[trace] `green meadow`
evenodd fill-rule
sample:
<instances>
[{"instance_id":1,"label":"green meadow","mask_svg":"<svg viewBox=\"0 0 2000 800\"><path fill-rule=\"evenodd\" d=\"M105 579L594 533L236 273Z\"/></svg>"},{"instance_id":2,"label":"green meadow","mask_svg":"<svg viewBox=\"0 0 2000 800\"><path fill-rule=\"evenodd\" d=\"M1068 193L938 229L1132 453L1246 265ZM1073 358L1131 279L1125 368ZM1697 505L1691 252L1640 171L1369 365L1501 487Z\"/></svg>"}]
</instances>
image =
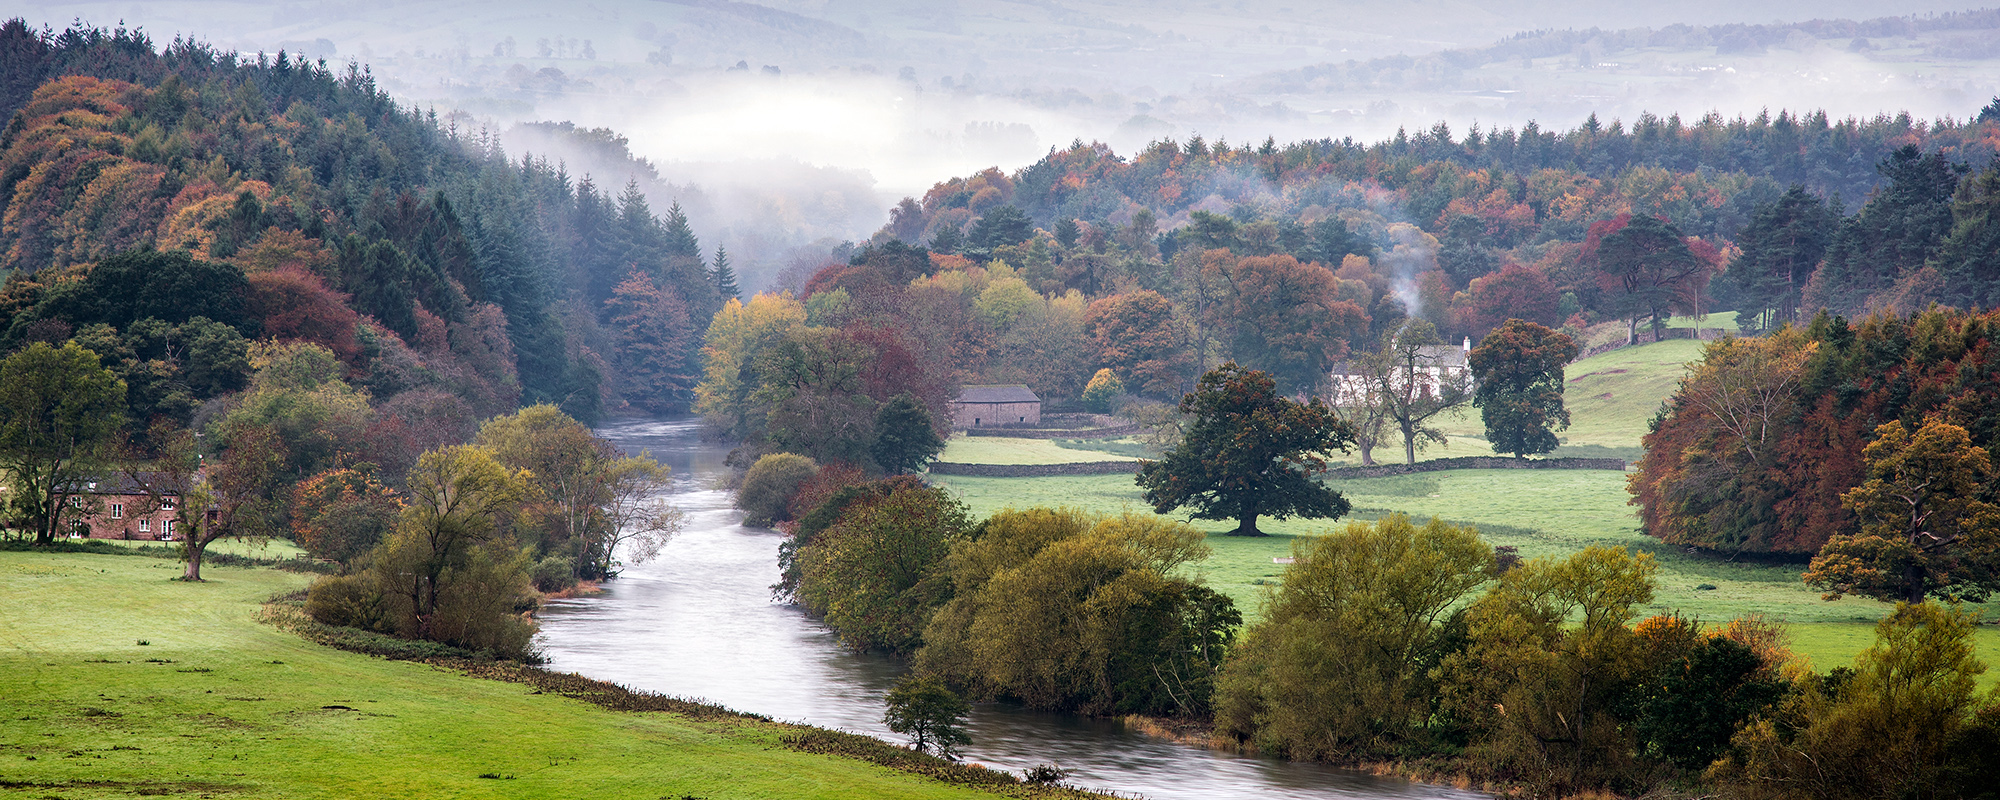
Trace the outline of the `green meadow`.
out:
<instances>
[{"instance_id":1,"label":"green meadow","mask_svg":"<svg viewBox=\"0 0 2000 800\"><path fill-rule=\"evenodd\" d=\"M1788 623L1795 650L1823 669L1843 665L1872 643L1872 627L1892 606L1853 596L1829 603L1799 580L1804 564L1730 560L1687 552L1642 535L1626 489L1626 473L1608 470L1457 470L1329 482L1354 505L1354 519L1371 520L1394 512L1473 525L1494 546L1514 546L1523 558L1563 556L1591 545L1614 545L1652 554L1659 564L1652 614L1675 612L1715 623L1755 612ZM1572 364L1566 373L1572 421L1561 455L1637 458L1649 420L1678 384L1686 362L1700 357L1702 341L1671 340L1608 352ZM1259 525L1272 536L1248 539L1223 535L1235 522L1192 521L1208 534L1214 555L1193 570L1236 601L1247 617L1256 617L1266 592L1276 586L1285 567L1273 560L1290 556L1294 545L1343 522L1265 519ZM978 517L1009 507L1070 506L1103 513L1151 512L1130 475L1031 478L937 476L932 479L956 492ZM1475 409L1442 422L1453 441L1420 454L1420 459L1491 454ZM1981 658L1997 668L1984 677L1989 686L2000 681L2000 630L1982 627L1979 636ZM1400 463L1399 446L1376 451L1378 463ZM1733 315L1711 315L1706 327L1732 327ZM1062 460L1104 460L1093 452Z\"/></svg>"},{"instance_id":2,"label":"green meadow","mask_svg":"<svg viewBox=\"0 0 2000 800\"><path fill-rule=\"evenodd\" d=\"M265 599L304 587L307 577L269 569L209 568L205 584L174 582L180 566L172 560L93 554L0 551L0 796L68 799L155 796L262 798L420 797L425 798L953 798L994 796L848 758L791 751L778 741L783 726L742 719L697 719L673 714L617 712L519 684L473 678L419 663L384 660L322 647L259 620Z\"/></svg>"}]
</instances>

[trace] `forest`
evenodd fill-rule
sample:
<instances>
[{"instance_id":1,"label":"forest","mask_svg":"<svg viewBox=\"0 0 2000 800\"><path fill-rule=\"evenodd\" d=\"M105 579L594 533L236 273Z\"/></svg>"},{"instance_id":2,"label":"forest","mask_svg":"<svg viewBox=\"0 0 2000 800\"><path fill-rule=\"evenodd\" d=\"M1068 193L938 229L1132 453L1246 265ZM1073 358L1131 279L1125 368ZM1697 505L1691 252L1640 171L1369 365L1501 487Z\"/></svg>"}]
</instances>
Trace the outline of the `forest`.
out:
<instances>
[{"instance_id":1,"label":"forest","mask_svg":"<svg viewBox=\"0 0 2000 800\"><path fill-rule=\"evenodd\" d=\"M302 599L317 624L448 645L450 654L532 660L536 604L654 555L682 522L658 497L668 476L646 453L619 453L589 427L614 415L699 413L710 436L732 442L746 524L783 531L777 597L823 619L847 647L888 652L975 698L1096 714L1139 714L1193 721L1223 746L1350 764L1387 760L1548 796L1722 785L1752 796L1875 796L1937 790L1990 791L1996 705L1973 696L1972 616L1929 600L1985 600L2000 584L2000 521L1988 448L2000 431L1991 343L2000 291L2000 97L1967 119L1840 118L1794 109L1747 118L1589 120L1574 129L1435 127L1382 142L1161 140L1128 157L1080 140L1012 173L990 168L901 200L882 230L745 297L723 252L704 252L678 205L657 212L634 181L617 189L390 99L364 70L286 55L246 57L182 38L162 47L126 28L32 29L18 18L0 26L0 272L0 454L10 475L9 526L51 545L75 511L78 483L120 472L182 505L188 580L199 580L204 546L227 535L291 538L327 572ZM1300 397L1334 430L1317 449L1386 443L1393 423L1413 463L1435 409L1362 419L1320 403L1334 375L1464 342L1468 359L1513 336L1566 363L1586 327L1617 322L1627 345L1668 336L1667 320L1729 309L1747 336L1714 340L1654 421L1629 486L1649 536L1726 556L1811 559L1803 579L1822 591L1900 602L1854 668L1816 674L1786 651L1774 624L1752 617L1717 623L1643 612L1654 593L1652 557L1607 547L1525 562L1440 519L1357 522L1304 543L1255 620L1187 570L1210 553L1203 533L1159 515L1034 508L975 519L951 493L916 476L945 444L949 400L965 383L1027 384L1055 409L1117 411L1173 431L1208 374L1250 375L1273 404ZM1547 431L1501 446L1518 456L1549 453L1560 443ZM1916 756L1895 762L1850 733L1864 727ZM1524 390L1559 395L1561 364L1522 379Z\"/></svg>"}]
</instances>

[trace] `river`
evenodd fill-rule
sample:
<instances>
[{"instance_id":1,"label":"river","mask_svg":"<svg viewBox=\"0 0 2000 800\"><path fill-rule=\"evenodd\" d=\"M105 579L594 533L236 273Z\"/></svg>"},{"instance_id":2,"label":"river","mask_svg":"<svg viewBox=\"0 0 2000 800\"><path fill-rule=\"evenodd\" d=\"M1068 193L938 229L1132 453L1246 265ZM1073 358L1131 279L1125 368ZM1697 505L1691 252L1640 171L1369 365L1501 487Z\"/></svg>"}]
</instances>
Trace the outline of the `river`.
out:
<instances>
[{"instance_id":1,"label":"river","mask_svg":"<svg viewBox=\"0 0 2000 800\"><path fill-rule=\"evenodd\" d=\"M541 644L553 668L670 695L699 699L765 716L903 741L882 724L882 697L905 668L897 661L845 650L826 629L794 607L771 602L780 533L743 528L726 492L712 488L728 449L700 442L696 419L621 420L598 431L628 453L646 450L673 469L672 501L687 514L687 526L653 562L629 567L598 596L551 602L541 616ZM961 752L968 761L1013 771L1050 762L1070 771L1070 784L1158 800L1233 798L1480 798L1484 795L1306 764L1218 752L1127 732L1115 721L1029 711L1004 704L977 704L968 725L973 742Z\"/></svg>"}]
</instances>

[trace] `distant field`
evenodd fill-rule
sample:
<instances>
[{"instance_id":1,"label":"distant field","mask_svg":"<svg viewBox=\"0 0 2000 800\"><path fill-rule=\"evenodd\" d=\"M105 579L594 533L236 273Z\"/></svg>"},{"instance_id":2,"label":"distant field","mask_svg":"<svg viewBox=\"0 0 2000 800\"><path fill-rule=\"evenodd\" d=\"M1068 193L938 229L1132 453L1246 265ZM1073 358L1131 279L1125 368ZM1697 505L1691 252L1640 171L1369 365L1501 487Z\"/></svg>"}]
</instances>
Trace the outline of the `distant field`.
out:
<instances>
[{"instance_id":1,"label":"distant field","mask_svg":"<svg viewBox=\"0 0 2000 800\"><path fill-rule=\"evenodd\" d=\"M974 437L955 433L937 460L944 462L1007 465L1027 465L1069 463L1077 462L1134 460L1135 456L1111 452L1065 448L1053 440L982 436Z\"/></svg>"},{"instance_id":2,"label":"distant field","mask_svg":"<svg viewBox=\"0 0 2000 800\"><path fill-rule=\"evenodd\" d=\"M1677 387L1687 363L1699 359L1706 343L1692 340L1672 340L1610 351L1572 364L1566 369L1565 403L1571 414L1571 427L1558 434L1565 443L1553 456L1615 457L1633 461L1642 454L1641 441L1654 414ZM1419 460L1458 456L1491 454L1478 409L1469 407L1441 419L1438 425L1452 439L1448 447L1433 447L1419 455ZM1400 441L1393 441L1390 447L1376 452L1377 462L1401 462Z\"/></svg>"}]
</instances>

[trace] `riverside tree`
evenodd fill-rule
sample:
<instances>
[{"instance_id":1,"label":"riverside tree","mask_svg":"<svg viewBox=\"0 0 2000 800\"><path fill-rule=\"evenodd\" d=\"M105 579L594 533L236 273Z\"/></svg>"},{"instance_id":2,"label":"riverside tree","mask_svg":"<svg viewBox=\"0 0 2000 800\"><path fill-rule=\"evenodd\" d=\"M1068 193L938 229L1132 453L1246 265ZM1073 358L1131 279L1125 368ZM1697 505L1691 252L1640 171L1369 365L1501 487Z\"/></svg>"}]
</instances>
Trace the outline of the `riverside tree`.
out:
<instances>
[{"instance_id":1,"label":"riverside tree","mask_svg":"<svg viewBox=\"0 0 2000 800\"><path fill-rule=\"evenodd\" d=\"M104 466L121 425L126 387L111 371L101 366L97 355L72 342L57 348L38 341L0 362L0 464L12 477L8 499L11 514L34 533L37 544L51 544L61 528L65 499L76 485Z\"/></svg>"},{"instance_id":2,"label":"riverside tree","mask_svg":"<svg viewBox=\"0 0 2000 800\"><path fill-rule=\"evenodd\" d=\"M1564 404L1564 367L1578 355L1579 347L1569 336L1536 323L1510 318L1481 341L1467 357L1475 382L1473 405L1480 407L1488 438L1495 452L1508 452L1521 456L1549 453L1559 445L1554 431L1567 429L1570 418Z\"/></svg>"},{"instance_id":3,"label":"riverside tree","mask_svg":"<svg viewBox=\"0 0 2000 800\"><path fill-rule=\"evenodd\" d=\"M901 679L885 698L887 708L883 720L891 731L906 735L910 740L912 749L921 752L934 750L939 756L953 758L957 747L972 742L964 727L971 706L941 681L933 677L910 675Z\"/></svg>"},{"instance_id":4,"label":"riverside tree","mask_svg":"<svg viewBox=\"0 0 2000 800\"><path fill-rule=\"evenodd\" d=\"M1313 479L1326 470L1326 456L1336 449L1344 453L1353 440L1352 430L1318 397L1304 404L1277 395L1271 375L1229 363L1212 370L1200 379L1196 391L1183 397L1179 410L1194 417L1182 441L1156 461L1142 461L1136 483L1145 489L1144 499L1163 515L1181 507L1193 507L1192 518L1239 521L1232 535L1261 536L1257 517L1339 518L1351 505L1338 493Z\"/></svg>"}]
</instances>

